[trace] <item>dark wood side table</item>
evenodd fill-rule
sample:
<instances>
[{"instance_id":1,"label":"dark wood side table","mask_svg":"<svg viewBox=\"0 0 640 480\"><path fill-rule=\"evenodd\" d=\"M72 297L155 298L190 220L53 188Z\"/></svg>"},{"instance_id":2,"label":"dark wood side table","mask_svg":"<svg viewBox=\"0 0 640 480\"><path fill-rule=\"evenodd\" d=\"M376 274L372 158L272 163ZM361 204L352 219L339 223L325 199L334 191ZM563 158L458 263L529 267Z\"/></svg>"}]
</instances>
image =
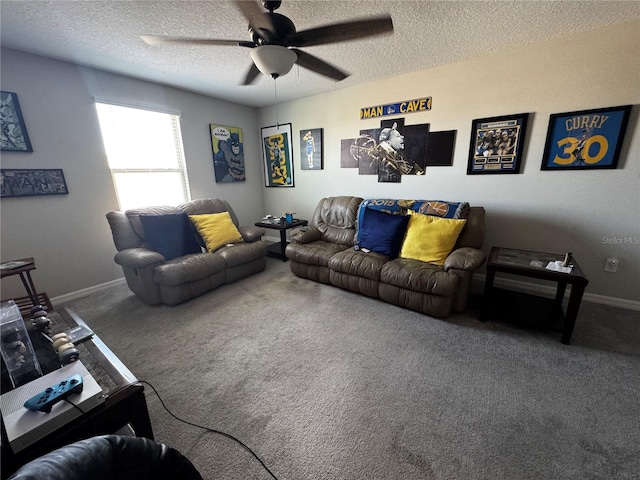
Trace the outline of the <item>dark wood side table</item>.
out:
<instances>
[{"instance_id":1,"label":"dark wood side table","mask_svg":"<svg viewBox=\"0 0 640 480\"><path fill-rule=\"evenodd\" d=\"M286 231L296 227L307 226L308 220L294 219L292 222L288 222L282 221L278 223L273 223L260 221L255 223L255 226L261 227L263 228L279 230L280 234L280 242L268 246L267 254L281 258L283 262L288 260L285 253L286 247L288 243L286 239Z\"/></svg>"},{"instance_id":2,"label":"dark wood side table","mask_svg":"<svg viewBox=\"0 0 640 480\"><path fill-rule=\"evenodd\" d=\"M136 436L154 439L143 386L132 373L98 336L94 335L91 339L78 344L77 347L80 351L80 360L103 390L105 398L104 402L26 448L16 453L12 451L2 422L2 464L1 479L5 478L22 465L48 452L70 443L96 435L111 434L126 426L130 426ZM51 334L58 333L78 325L87 325L76 313L69 309L63 308L49 316L53 323ZM29 333L45 375L54 368L49 354L56 358L50 343L38 333L30 330Z\"/></svg>"},{"instance_id":3,"label":"dark wood side table","mask_svg":"<svg viewBox=\"0 0 640 480\"><path fill-rule=\"evenodd\" d=\"M486 276L481 320L486 320L491 304L494 291L493 284L496 273L503 273L547 280L557 283L556 295L552 305L551 315L564 317L561 342L568 345L574 328L584 291L589 281L573 257L570 262L573 267L571 273L563 273L546 269L547 263L564 260L564 254L557 254L522 250L499 247L492 247L486 267ZM567 285L572 285L566 313L564 314L562 308L562 303Z\"/></svg>"},{"instance_id":4,"label":"dark wood side table","mask_svg":"<svg viewBox=\"0 0 640 480\"><path fill-rule=\"evenodd\" d=\"M51 312L52 306L46 293L38 293L35 286L30 272L36 269L35 262L33 257L28 257L2 263L3 268L0 271L0 279L18 274L28 296L23 298L13 299L25 318L30 312L31 306L40 304L45 305ZM14 268L9 268L5 269L4 267L13 263L19 263L24 263L24 265Z\"/></svg>"}]
</instances>

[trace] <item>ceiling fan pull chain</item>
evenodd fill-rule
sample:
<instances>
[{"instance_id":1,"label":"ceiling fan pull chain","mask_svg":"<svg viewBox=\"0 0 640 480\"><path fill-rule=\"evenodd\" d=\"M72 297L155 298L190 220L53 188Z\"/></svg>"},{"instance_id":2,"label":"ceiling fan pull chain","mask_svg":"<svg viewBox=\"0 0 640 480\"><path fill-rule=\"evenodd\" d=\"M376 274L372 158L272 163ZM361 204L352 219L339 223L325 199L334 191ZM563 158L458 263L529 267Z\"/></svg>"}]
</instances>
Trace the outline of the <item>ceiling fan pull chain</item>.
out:
<instances>
[{"instance_id":1,"label":"ceiling fan pull chain","mask_svg":"<svg viewBox=\"0 0 640 480\"><path fill-rule=\"evenodd\" d=\"M276 130L280 129L279 128L278 108L277 89L277 79L278 78L274 77L274 92L275 100L276 120Z\"/></svg>"}]
</instances>

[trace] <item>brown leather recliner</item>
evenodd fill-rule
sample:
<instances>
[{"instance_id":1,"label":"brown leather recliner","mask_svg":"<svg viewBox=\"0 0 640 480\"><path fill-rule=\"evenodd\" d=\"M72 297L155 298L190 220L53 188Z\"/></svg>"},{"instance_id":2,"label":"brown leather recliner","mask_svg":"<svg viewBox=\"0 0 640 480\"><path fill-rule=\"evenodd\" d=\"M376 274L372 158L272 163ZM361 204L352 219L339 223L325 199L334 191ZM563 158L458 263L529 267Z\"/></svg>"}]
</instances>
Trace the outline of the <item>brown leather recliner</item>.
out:
<instances>
[{"instance_id":1,"label":"brown leather recliner","mask_svg":"<svg viewBox=\"0 0 640 480\"><path fill-rule=\"evenodd\" d=\"M473 273L485 262L485 253L481 250L484 238L485 212L483 207L470 207L465 227L459 236L453 250L441 266L417 260L401 258L391 259L378 253L354 250L357 227L357 214L362 198L345 196L321 199L308 228L293 230L291 237L292 243L287 246L286 253L290 261L291 271L298 276L329 284L436 317L445 317L454 312L463 312L467 308Z\"/></svg>"},{"instance_id":2,"label":"brown leather recliner","mask_svg":"<svg viewBox=\"0 0 640 480\"><path fill-rule=\"evenodd\" d=\"M354 246L358 208L363 199L358 197L344 196L322 198L316 208L308 227L304 227L293 230L291 234L291 242L286 249L286 255L289 259L291 271L297 276L328 284L330 283L329 261L334 254Z\"/></svg>"},{"instance_id":3,"label":"brown leather recliner","mask_svg":"<svg viewBox=\"0 0 640 480\"><path fill-rule=\"evenodd\" d=\"M218 199L199 199L176 206L162 206L134 209L123 212L110 212L106 215L111 229L115 245L118 252L113 260L122 267L129 288L145 303L175 305L210 291L225 283L229 283L265 270L267 242L263 239L264 229L253 226L240 226L237 217L228 202ZM212 253L207 252L193 253L168 260L161 254L149 248L149 240L146 236L140 216L186 213L188 215L210 214L228 212L244 241L221 247Z\"/></svg>"}]
</instances>

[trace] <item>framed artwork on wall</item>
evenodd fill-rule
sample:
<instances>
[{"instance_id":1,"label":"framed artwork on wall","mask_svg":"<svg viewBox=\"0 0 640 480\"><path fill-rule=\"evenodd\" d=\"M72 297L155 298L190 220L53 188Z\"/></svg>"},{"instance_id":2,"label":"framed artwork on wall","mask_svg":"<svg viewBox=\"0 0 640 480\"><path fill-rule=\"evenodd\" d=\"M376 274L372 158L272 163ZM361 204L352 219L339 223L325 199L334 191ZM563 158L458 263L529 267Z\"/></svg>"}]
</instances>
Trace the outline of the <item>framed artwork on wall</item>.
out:
<instances>
[{"instance_id":1,"label":"framed artwork on wall","mask_svg":"<svg viewBox=\"0 0 640 480\"><path fill-rule=\"evenodd\" d=\"M541 170L616 169L631 109L631 105L553 114L550 117Z\"/></svg>"},{"instance_id":2,"label":"framed artwork on wall","mask_svg":"<svg viewBox=\"0 0 640 480\"><path fill-rule=\"evenodd\" d=\"M290 123L275 126L265 127L261 128L262 152L265 175L265 186L270 187L294 187L293 155L292 154L292 128Z\"/></svg>"},{"instance_id":3,"label":"framed artwork on wall","mask_svg":"<svg viewBox=\"0 0 640 480\"><path fill-rule=\"evenodd\" d=\"M69 194L62 169L0 169L0 197L12 197Z\"/></svg>"},{"instance_id":4,"label":"framed artwork on wall","mask_svg":"<svg viewBox=\"0 0 640 480\"><path fill-rule=\"evenodd\" d=\"M0 91L0 150L4 151L21 152L31 152L33 151L24 121L19 103L17 93L5 91Z\"/></svg>"},{"instance_id":5,"label":"framed artwork on wall","mask_svg":"<svg viewBox=\"0 0 640 480\"><path fill-rule=\"evenodd\" d=\"M210 131L214 163L215 178L217 183L241 182L246 180L244 158L242 129L238 127L233 127L220 125L210 124Z\"/></svg>"},{"instance_id":6,"label":"framed artwork on wall","mask_svg":"<svg viewBox=\"0 0 640 480\"><path fill-rule=\"evenodd\" d=\"M529 113L511 115L473 120L472 127L467 174L519 174L528 117Z\"/></svg>"},{"instance_id":7,"label":"framed artwork on wall","mask_svg":"<svg viewBox=\"0 0 640 480\"><path fill-rule=\"evenodd\" d=\"M323 128L316 128L314 129L300 130L299 134L300 142L300 154L301 170L323 170Z\"/></svg>"}]
</instances>

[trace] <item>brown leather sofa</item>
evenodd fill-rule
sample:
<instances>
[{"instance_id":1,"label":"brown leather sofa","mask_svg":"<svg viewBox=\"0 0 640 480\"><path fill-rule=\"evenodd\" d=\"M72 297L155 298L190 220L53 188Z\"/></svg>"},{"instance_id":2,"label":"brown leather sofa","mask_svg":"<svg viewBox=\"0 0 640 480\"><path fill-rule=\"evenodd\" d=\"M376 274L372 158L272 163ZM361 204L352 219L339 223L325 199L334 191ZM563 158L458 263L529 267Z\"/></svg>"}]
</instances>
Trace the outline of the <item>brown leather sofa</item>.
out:
<instances>
[{"instance_id":1,"label":"brown leather sofa","mask_svg":"<svg viewBox=\"0 0 640 480\"><path fill-rule=\"evenodd\" d=\"M157 206L128 210L124 212L114 211L106 214L118 252L113 259L122 267L128 287L145 303L175 305L210 291L225 283L230 283L264 270L266 266L266 256L267 242L262 240L265 230L254 226L240 226L237 218L228 202L218 199L199 199L176 206ZM178 214L197 215L217 213L228 212L243 241L223 246L212 253L199 251L167 260L162 254L150 249L150 239L145 236L145 230L139 217ZM197 236L195 228L192 233Z\"/></svg>"},{"instance_id":2,"label":"brown leather sofa","mask_svg":"<svg viewBox=\"0 0 640 480\"><path fill-rule=\"evenodd\" d=\"M436 317L445 317L454 312L462 312L467 308L473 273L485 262L485 255L482 249L485 225L485 212L483 207L472 207L468 209L467 221L453 249L441 266L414 259L400 258L392 259L378 253L354 249L357 227L358 208L363 199L358 197L342 196L321 199L308 226L293 230L291 234L291 242L286 249L292 273L300 277L332 285Z\"/></svg>"}]
</instances>

